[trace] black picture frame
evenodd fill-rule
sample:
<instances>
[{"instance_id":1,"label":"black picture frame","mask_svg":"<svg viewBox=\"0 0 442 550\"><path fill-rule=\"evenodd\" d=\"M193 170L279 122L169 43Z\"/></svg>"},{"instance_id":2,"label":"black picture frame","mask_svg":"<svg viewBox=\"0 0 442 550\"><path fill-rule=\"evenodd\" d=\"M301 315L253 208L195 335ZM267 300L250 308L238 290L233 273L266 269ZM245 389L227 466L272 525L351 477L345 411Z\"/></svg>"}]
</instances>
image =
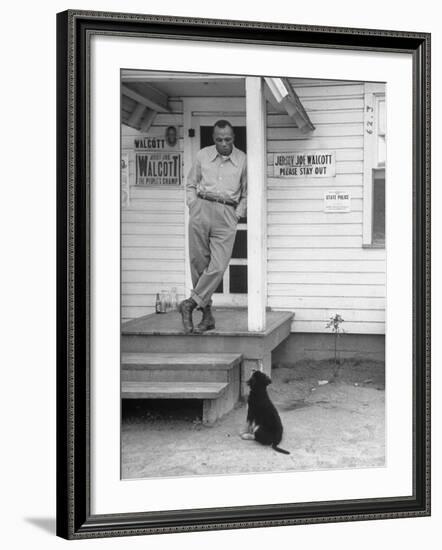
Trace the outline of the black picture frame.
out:
<instances>
[{"instance_id":1,"label":"black picture frame","mask_svg":"<svg viewBox=\"0 0 442 550\"><path fill-rule=\"evenodd\" d=\"M430 33L393 31L170 17L165 16L68 10L57 14L57 387L57 535L69 539L166 533L188 531L224 529L425 516L430 515ZM90 508L90 302L89 276L90 256L89 229L90 225L88 155L89 140L88 99L89 41L93 34L136 36L174 37L181 40L238 41L246 43L410 53L413 60L413 402L414 442L413 481L413 496L371 499L148 512L92 515Z\"/></svg>"}]
</instances>

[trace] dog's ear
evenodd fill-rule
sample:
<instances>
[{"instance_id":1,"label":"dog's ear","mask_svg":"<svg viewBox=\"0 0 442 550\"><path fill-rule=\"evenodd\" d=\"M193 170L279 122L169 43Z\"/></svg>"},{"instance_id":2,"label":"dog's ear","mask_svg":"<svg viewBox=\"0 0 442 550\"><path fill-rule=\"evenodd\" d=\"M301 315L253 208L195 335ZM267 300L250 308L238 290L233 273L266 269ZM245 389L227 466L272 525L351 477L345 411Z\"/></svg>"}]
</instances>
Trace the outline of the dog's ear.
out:
<instances>
[{"instance_id":1,"label":"dog's ear","mask_svg":"<svg viewBox=\"0 0 442 550\"><path fill-rule=\"evenodd\" d=\"M272 381L268 375L265 375L265 382L266 386L271 384L272 382Z\"/></svg>"}]
</instances>

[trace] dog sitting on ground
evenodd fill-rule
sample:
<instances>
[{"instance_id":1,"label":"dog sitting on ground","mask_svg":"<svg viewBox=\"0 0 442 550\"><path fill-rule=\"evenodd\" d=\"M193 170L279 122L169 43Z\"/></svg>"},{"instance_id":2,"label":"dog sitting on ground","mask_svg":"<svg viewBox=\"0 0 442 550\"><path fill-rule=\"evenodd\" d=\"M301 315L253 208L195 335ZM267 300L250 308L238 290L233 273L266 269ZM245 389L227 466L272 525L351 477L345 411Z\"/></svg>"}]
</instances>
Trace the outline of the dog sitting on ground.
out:
<instances>
[{"instance_id":1,"label":"dog sitting on ground","mask_svg":"<svg viewBox=\"0 0 442 550\"><path fill-rule=\"evenodd\" d=\"M283 428L279 413L270 399L267 392L267 386L271 383L271 379L263 372L254 370L250 378L247 383L250 388L248 399L248 406L247 419L248 431L240 436L248 440L255 440L264 445L271 445L274 450L286 454L290 452L280 448L278 446L282 438Z\"/></svg>"}]
</instances>

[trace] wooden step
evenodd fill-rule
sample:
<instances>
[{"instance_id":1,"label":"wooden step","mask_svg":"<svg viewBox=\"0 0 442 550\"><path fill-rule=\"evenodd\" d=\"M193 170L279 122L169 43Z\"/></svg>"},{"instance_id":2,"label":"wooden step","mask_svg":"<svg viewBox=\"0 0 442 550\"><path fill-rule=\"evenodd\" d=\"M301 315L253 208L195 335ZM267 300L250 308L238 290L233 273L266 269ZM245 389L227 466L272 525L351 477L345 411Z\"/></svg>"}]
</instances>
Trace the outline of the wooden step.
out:
<instances>
[{"instance_id":1,"label":"wooden step","mask_svg":"<svg viewBox=\"0 0 442 550\"><path fill-rule=\"evenodd\" d=\"M233 378L237 370L239 375L239 371L242 360L242 354L234 354L222 353L218 354L186 353L122 353L122 381L133 381L184 382L227 382Z\"/></svg>"},{"instance_id":2,"label":"wooden step","mask_svg":"<svg viewBox=\"0 0 442 550\"><path fill-rule=\"evenodd\" d=\"M217 399L228 388L228 383L206 382L182 382L174 384L167 382L133 382L127 381L122 383L122 398L143 399Z\"/></svg>"},{"instance_id":3,"label":"wooden step","mask_svg":"<svg viewBox=\"0 0 442 550\"><path fill-rule=\"evenodd\" d=\"M179 368L194 369L198 370L202 368L207 369L231 369L242 360L242 355L237 353L148 353L126 352L122 354L122 367L129 369L142 369L146 370L150 369L154 370L160 368L165 370L169 369L173 370Z\"/></svg>"},{"instance_id":4,"label":"wooden step","mask_svg":"<svg viewBox=\"0 0 442 550\"><path fill-rule=\"evenodd\" d=\"M121 379L122 383L122 399L201 399L203 403L203 422L210 423L232 409L240 398L240 374L243 358L241 353L201 353L123 352L122 357Z\"/></svg>"},{"instance_id":5,"label":"wooden step","mask_svg":"<svg viewBox=\"0 0 442 550\"><path fill-rule=\"evenodd\" d=\"M231 399L231 391L232 385L228 383L204 382L184 382L171 384L170 382L135 382L127 381L122 383L122 390L121 395L123 399L127 398L134 399L201 399L203 402L203 411L202 420L204 424L212 424L224 414L228 412L232 409L234 404Z\"/></svg>"}]
</instances>

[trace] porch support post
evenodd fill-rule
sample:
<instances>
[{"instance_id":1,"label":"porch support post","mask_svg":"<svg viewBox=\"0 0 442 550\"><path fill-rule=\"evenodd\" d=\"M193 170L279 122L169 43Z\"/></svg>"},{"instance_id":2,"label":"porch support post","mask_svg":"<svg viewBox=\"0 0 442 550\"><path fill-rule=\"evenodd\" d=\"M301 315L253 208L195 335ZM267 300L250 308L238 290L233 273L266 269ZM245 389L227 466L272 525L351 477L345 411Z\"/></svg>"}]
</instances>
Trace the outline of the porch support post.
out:
<instances>
[{"instance_id":1,"label":"porch support post","mask_svg":"<svg viewBox=\"0 0 442 550\"><path fill-rule=\"evenodd\" d=\"M264 331L266 327L266 302L267 296L266 274L267 270L266 215L266 106L264 92L264 80L260 77L246 77L246 109L247 131L247 180L248 184L247 199L247 214L248 274L248 330L252 332Z\"/></svg>"}]
</instances>

